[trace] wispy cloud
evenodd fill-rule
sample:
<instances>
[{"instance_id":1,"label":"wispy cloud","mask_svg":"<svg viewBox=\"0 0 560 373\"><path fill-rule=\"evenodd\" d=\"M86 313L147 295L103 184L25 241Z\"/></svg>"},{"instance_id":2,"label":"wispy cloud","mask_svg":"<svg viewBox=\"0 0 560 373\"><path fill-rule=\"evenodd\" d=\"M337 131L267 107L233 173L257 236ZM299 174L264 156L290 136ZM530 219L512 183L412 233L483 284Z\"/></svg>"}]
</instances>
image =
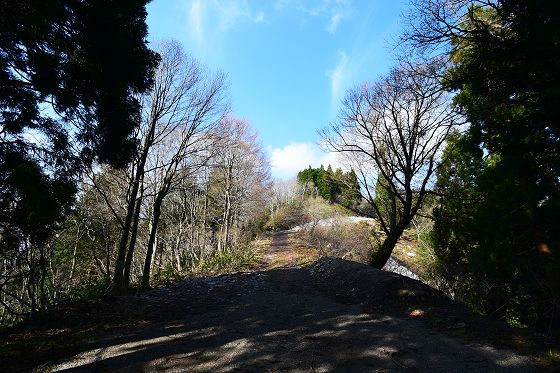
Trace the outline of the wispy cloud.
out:
<instances>
[{"instance_id":1,"label":"wispy cloud","mask_svg":"<svg viewBox=\"0 0 560 373\"><path fill-rule=\"evenodd\" d=\"M200 43L207 42L206 37L210 34L217 32L222 33L234 28L239 22L262 23L265 19L265 13L261 10L253 10L247 0L240 1L230 0L191 0L189 10L189 17L190 25L193 29L196 40Z\"/></svg>"},{"instance_id":2,"label":"wispy cloud","mask_svg":"<svg viewBox=\"0 0 560 373\"><path fill-rule=\"evenodd\" d=\"M345 83L347 79L349 74L348 67L349 63L349 59L347 55L344 51L338 51L339 58L336 67L326 73L330 80L331 92L331 105L335 105L339 102L342 97L344 89L346 88Z\"/></svg>"},{"instance_id":3,"label":"wispy cloud","mask_svg":"<svg viewBox=\"0 0 560 373\"><path fill-rule=\"evenodd\" d=\"M350 0L278 0L276 2L276 9L283 9L292 6L300 12L311 17L317 17L325 19L325 31L331 34L335 34L339 25L344 21L350 19L352 14L352 5Z\"/></svg>"},{"instance_id":4,"label":"wispy cloud","mask_svg":"<svg viewBox=\"0 0 560 373\"><path fill-rule=\"evenodd\" d=\"M351 6L348 0L336 0L332 1L324 0L329 2L330 6L328 10L329 14L329 22L326 28L328 32L332 34L336 33L337 28L342 21L348 19L351 14Z\"/></svg>"},{"instance_id":5,"label":"wispy cloud","mask_svg":"<svg viewBox=\"0 0 560 373\"><path fill-rule=\"evenodd\" d=\"M203 6L201 0L196 0L192 2L189 11L189 17L190 23L194 31L195 36L198 41L202 41L204 39L203 30Z\"/></svg>"},{"instance_id":6,"label":"wispy cloud","mask_svg":"<svg viewBox=\"0 0 560 373\"><path fill-rule=\"evenodd\" d=\"M238 21L246 21L254 23L262 23L264 20L264 11L253 11L250 6L247 0L243 1L223 0L211 0L209 3L218 17L219 21L219 28L223 31L229 30L235 26Z\"/></svg>"}]
</instances>

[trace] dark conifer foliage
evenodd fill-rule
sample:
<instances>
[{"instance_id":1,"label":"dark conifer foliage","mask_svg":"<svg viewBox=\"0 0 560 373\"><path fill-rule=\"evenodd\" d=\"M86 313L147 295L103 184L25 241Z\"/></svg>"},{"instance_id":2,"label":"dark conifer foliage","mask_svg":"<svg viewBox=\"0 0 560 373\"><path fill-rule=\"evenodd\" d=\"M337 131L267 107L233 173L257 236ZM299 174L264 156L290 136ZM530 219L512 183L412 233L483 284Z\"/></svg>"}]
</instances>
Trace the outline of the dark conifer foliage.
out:
<instances>
[{"instance_id":1,"label":"dark conifer foliage","mask_svg":"<svg viewBox=\"0 0 560 373\"><path fill-rule=\"evenodd\" d=\"M459 234L469 239L461 247L469 248L468 261L495 285L487 293L488 310L500 309L500 315L549 331L559 327L552 322L558 311L560 288L557 280L560 268L557 257L560 240L558 225L560 218L560 113L558 104L560 97L558 67L560 63L560 19L558 2L545 0L533 1L508 0L499 3L494 7L472 7L472 21L467 24L473 37L457 40L452 56L454 66L450 71L450 87L460 91L455 100L472 124L468 135L461 140L472 148L483 147L488 154L481 170L471 174L476 184L466 189L479 195L478 202L471 204L466 215L455 218L458 222L471 220L475 223L465 227L453 226L452 235ZM449 183L449 178L442 178L441 187ZM469 162L480 162L480 155ZM477 18L488 21L476 23ZM438 228L444 221L438 219Z\"/></svg>"},{"instance_id":2,"label":"dark conifer foliage","mask_svg":"<svg viewBox=\"0 0 560 373\"><path fill-rule=\"evenodd\" d=\"M480 311L490 313L518 324L534 326L543 331L559 333L560 325L557 321L560 301L560 264L558 260L560 208L560 98L558 67L560 63L560 7L556 0L492 0L488 1L444 0L414 0L416 14L405 40L421 51L443 49L449 53L450 67L444 79L445 87L455 92L454 102L470 124L464 133L453 135L445 152L446 161L438 173L437 191L442 197L440 207L435 210L435 224L432 237L436 252L449 273L461 276L460 296Z\"/></svg>"},{"instance_id":3,"label":"dark conifer foliage","mask_svg":"<svg viewBox=\"0 0 560 373\"><path fill-rule=\"evenodd\" d=\"M89 0L23 0L19 1L1 0L0 8L0 235L3 245L16 245L27 237L33 241L45 238L62 218L63 212L71 207L76 188L75 179L80 167L95 160L123 167L133 156L136 146L130 134L138 124L139 106L134 94L147 91L151 84L153 71L158 59L156 54L148 49L145 38L147 34L145 0Z\"/></svg>"},{"instance_id":4,"label":"dark conifer foliage","mask_svg":"<svg viewBox=\"0 0 560 373\"><path fill-rule=\"evenodd\" d=\"M33 312L47 307L53 298L48 289L48 264L53 255L53 246L47 243L62 228L68 214L73 208L80 172L94 162L107 163L122 168L134 157L136 145L131 134L139 123L139 104L135 96L150 89L158 55L148 49L145 38L147 34L145 0L24 0L18 1L0 0L0 255L3 265L0 281L0 301L7 312L3 312L2 322L16 319L28 312Z\"/></svg>"}]
</instances>

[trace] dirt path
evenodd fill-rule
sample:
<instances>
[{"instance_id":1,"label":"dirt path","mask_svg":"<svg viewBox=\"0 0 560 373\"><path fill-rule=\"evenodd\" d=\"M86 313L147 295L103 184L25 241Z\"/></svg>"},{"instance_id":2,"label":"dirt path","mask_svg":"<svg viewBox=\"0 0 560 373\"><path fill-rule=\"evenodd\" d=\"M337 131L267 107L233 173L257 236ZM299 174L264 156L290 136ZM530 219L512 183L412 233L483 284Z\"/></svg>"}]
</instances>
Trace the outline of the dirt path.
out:
<instances>
[{"instance_id":1,"label":"dirt path","mask_svg":"<svg viewBox=\"0 0 560 373\"><path fill-rule=\"evenodd\" d=\"M510 352L448 336L430 328L421 320L399 317L381 312L365 312L365 305L342 302L314 286L313 270L301 265L306 249L294 247L293 237L285 232L274 235L271 246L263 253L263 264L258 272L187 279L168 288L157 289L138 296L117 298L111 306L125 313L134 310L125 323L112 325L85 335L85 339L74 342L65 352L57 351L63 358L40 365L37 371L111 371L265 372L270 371L311 372L374 372L395 371L450 372L509 371L526 372L536 370L528 358Z\"/></svg>"}]
</instances>

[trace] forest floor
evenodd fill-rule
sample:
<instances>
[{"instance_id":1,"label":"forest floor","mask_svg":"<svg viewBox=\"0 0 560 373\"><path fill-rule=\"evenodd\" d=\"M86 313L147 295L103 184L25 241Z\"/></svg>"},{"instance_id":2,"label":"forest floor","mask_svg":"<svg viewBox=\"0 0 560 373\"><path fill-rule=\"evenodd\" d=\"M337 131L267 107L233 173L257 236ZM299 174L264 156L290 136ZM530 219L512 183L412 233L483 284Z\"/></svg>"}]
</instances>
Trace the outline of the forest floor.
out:
<instances>
[{"instance_id":1,"label":"forest floor","mask_svg":"<svg viewBox=\"0 0 560 373\"><path fill-rule=\"evenodd\" d=\"M111 371L265 372L270 371L311 372L377 372L392 371L451 372L512 371L527 372L558 368L553 359L556 347L543 337L474 315L434 290L414 280L341 259L325 258L312 261L317 255L291 232L279 232L257 243L262 261L253 271L233 274L187 278L170 286L131 296L109 297L97 301L68 304L0 333L0 371Z\"/></svg>"}]
</instances>

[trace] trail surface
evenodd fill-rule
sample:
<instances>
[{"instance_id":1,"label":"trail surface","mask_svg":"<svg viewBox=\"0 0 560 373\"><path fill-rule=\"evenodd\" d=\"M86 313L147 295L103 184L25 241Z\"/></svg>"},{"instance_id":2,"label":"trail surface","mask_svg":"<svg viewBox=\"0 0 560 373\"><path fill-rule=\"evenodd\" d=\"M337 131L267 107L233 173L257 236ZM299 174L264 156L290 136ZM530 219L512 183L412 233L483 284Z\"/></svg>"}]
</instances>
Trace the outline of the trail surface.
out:
<instances>
[{"instance_id":1,"label":"trail surface","mask_svg":"<svg viewBox=\"0 0 560 373\"><path fill-rule=\"evenodd\" d=\"M126 315L126 322L103 321L105 328L99 329L95 324L69 346L54 346L43 356L57 356L55 361L45 361L37 367L38 371L92 372L97 371L258 372L278 371L299 372L380 372L390 371L453 372L508 371L530 372L537 369L528 357L483 343L476 343L433 327L421 318L407 317L400 308L398 299L388 300L389 308L354 301L351 294L361 295L356 286L368 287L376 284L355 284L371 274L393 291L392 284L408 284L408 292L414 292L416 284L410 284L397 275L391 274L392 283L384 282L386 273L343 261L323 261L321 265L302 265L305 252L294 243L292 233L281 232L272 236L272 241L263 254L263 265L255 272L186 279L170 287L155 290L135 296L114 298L108 306L92 305L92 314L84 316L102 319L107 308ZM336 273L325 273L334 265L339 272L348 266L355 276L338 284L335 279ZM69 317L66 330L62 324L54 335L63 335L74 327ZM379 299L392 296L378 291Z\"/></svg>"}]
</instances>

